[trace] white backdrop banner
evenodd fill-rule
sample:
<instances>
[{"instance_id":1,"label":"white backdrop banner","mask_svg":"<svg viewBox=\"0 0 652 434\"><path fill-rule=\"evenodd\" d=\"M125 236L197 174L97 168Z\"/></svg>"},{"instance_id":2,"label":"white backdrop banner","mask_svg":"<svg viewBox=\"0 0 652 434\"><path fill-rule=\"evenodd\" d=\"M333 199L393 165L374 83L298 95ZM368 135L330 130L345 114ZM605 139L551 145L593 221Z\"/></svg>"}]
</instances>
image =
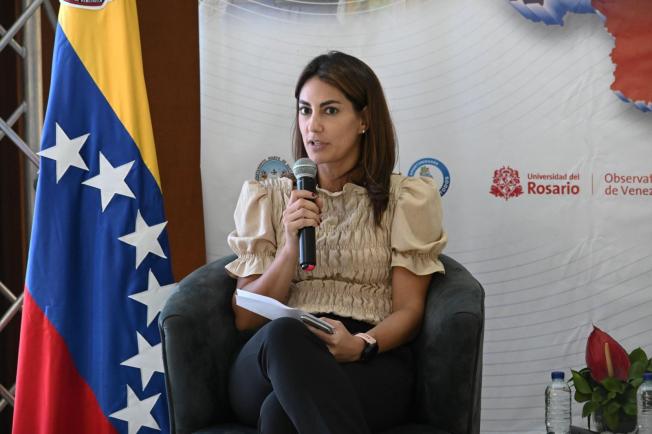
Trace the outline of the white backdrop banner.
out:
<instances>
[{"instance_id":1,"label":"white backdrop banner","mask_svg":"<svg viewBox=\"0 0 652 434\"><path fill-rule=\"evenodd\" d=\"M572 1L574 13L566 13L565 1L441 0L369 0L357 2L308 2L272 0L206 0L200 3L202 168L208 261L229 253L225 238L233 227L232 215L243 180L278 175L292 162L290 147L294 110L293 85L304 65L315 56L333 48L360 57L374 69L384 86L399 137L400 159L397 171L417 176L432 176L440 185L450 243L445 253L464 264L484 286L486 295L482 421L482 433L539 433L544 431L544 389L552 370L570 371L584 366L584 348L593 323L609 333L629 351L639 346L652 353L652 184L652 114L644 112L651 104L612 86L615 67L610 55L616 41L605 27L605 15L594 13L589 1ZM584 427L580 406L573 403L573 422Z\"/></svg>"}]
</instances>

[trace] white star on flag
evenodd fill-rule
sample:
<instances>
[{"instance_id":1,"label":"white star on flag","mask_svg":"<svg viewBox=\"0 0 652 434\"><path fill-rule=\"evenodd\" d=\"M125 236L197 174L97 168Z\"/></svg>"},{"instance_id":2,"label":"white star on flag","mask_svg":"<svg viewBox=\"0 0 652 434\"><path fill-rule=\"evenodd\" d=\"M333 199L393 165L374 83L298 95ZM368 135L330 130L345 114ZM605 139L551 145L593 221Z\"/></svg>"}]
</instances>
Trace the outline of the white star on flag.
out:
<instances>
[{"instance_id":1,"label":"white star on flag","mask_svg":"<svg viewBox=\"0 0 652 434\"><path fill-rule=\"evenodd\" d=\"M85 134L73 139L69 138L57 122L56 124L56 142L55 146L50 147L39 152L37 154L43 157L55 160L56 164L56 182L58 183L70 166L74 166L87 171L89 170L79 152L82 147L89 136L89 133Z\"/></svg>"},{"instance_id":2,"label":"white star on flag","mask_svg":"<svg viewBox=\"0 0 652 434\"><path fill-rule=\"evenodd\" d=\"M132 198L136 198L124 180L135 161L133 161L114 168L100 151L99 155L100 163L100 174L81 182L81 183L101 190L101 195L102 211L104 211L114 195L118 194Z\"/></svg>"},{"instance_id":3,"label":"white star on flag","mask_svg":"<svg viewBox=\"0 0 652 434\"><path fill-rule=\"evenodd\" d=\"M165 228L167 221L149 227L142 217L138 209L137 215L135 232L123 236L118 238L122 242L132 245L136 247L136 263L135 267L137 268L149 252L155 254L163 258L167 258L164 253L158 239L159 236Z\"/></svg>"},{"instance_id":4,"label":"white star on flag","mask_svg":"<svg viewBox=\"0 0 652 434\"><path fill-rule=\"evenodd\" d=\"M130 295L129 298L139 302L147 306L147 325L149 326L163 307L167 299L170 295L177 283L161 286L151 270L150 269L148 279L148 290Z\"/></svg>"},{"instance_id":5,"label":"white star on flag","mask_svg":"<svg viewBox=\"0 0 652 434\"><path fill-rule=\"evenodd\" d=\"M128 422L128 434L136 434L142 426L160 430L159 426L151 414L152 409L161 394L160 393L141 401L127 384L127 406L120 410L110 414L110 417Z\"/></svg>"},{"instance_id":6,"label":"white star on flag","mask_svg":"<svg viewBox=\"0 0 652 434\"><path fill-rule=\"evenodd\" d=\"M121 365L140 369L141 375L142 387L143 391L156 371L163 373L164 371L161 347L161 342L151 347L145 338L137 332L138 354L122 362Z\"/></svg>"}]
</instances>

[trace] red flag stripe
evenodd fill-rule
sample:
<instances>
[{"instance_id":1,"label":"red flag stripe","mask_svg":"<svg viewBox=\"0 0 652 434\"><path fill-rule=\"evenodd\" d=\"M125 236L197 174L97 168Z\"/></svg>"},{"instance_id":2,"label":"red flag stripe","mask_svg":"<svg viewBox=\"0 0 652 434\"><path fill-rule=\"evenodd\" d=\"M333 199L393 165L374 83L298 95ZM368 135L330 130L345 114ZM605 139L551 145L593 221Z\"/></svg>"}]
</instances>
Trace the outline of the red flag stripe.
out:
<instances>
[{"instance_id":1,"label":"red flag stripe","mask_svg":"<svg viewBox=\"0 0 652 434\"><path fill-rule=\"evenodd\" d=\"M29 291L25 289L20 342L30 344L20 346L17 379L16 408L21 410L14 413L13 434L49 434L53 432L72 434L116 434L117 432L103 413L91 389L77 371L63 339L31 297Z\"/></svg>"}]
</instances>

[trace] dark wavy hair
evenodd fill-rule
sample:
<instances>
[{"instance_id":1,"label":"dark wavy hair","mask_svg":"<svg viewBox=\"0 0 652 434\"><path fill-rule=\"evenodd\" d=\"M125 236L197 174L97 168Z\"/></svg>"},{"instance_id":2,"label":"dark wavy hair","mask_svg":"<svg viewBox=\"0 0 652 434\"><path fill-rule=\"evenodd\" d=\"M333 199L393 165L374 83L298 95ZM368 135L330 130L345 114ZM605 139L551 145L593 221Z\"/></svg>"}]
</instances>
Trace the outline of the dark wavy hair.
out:
<instances>
[{"instance_id":1,"label":"dark wavy hair","mask_svg":"<svg viewBox=\"0 0 652 434\"><path fill-rule=\"evenodd\" d=\"M375 223L379 225L383 214L388 205L391 174L396 163L397 143L394 127L380 81L370 67L360 60L350 55L336 51L331 51L313 59L302 71L295 88L295 97L297 101L295 123L293 134L293 150L295 159L307 157L298 123L299 97L302 88L309 79L316 77L340 90L352 104L357 113L366 109L367 131L361 136L360 158L353 172L353 182L366 188L373 209Z\"/></svg>"}]
</instances>

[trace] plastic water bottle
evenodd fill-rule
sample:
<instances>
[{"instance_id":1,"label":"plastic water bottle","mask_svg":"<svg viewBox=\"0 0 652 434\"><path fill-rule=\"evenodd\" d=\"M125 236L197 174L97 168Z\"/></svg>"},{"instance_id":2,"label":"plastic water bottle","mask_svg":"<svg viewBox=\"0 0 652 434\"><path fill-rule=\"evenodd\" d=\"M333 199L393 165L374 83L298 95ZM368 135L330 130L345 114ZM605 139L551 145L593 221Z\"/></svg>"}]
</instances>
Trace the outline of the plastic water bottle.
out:
<instances>
[{"instance_id":1,"label":"plastic water bottle","mask_svg":"<svg viewBox=\"0 0 652 434\"><path fill-rule=\"evenodd\" d=\"M571 393L570 388L564 380L564 373L559 371L555 371L551 373L552 382L547 387L545 393L545 414L546 430L547 434L569 434L571 423Z\"/></svg>"},{"instance_id":2,"label":"plastic water bottle","mask_svg":"<svg viewBox=\"0 0 652 434\"><path fill-rule=\"evenodd\" d=\"M652 373L646 373L642 374L644 382L640 385L637 391L637 416L638 434L652 434Z\"/></svg>"}]
</instances>

